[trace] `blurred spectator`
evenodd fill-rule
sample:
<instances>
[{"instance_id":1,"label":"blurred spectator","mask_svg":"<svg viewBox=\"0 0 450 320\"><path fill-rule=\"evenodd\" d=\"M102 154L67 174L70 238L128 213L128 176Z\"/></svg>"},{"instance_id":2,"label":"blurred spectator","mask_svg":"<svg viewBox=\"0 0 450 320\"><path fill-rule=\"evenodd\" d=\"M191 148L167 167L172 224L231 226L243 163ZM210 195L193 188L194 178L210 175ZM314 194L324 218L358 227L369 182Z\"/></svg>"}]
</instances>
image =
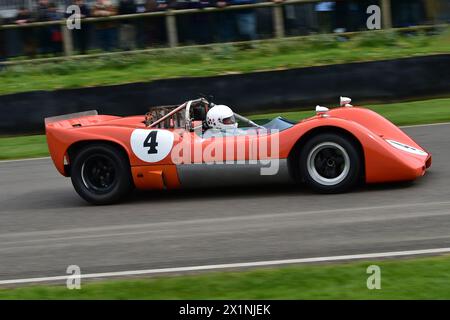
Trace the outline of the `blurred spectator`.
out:
<instances>
[{"instance_id":1,"label":"blurred spectator","mask_svg":"<svg viewBox=\"0 0 450 320\"><path fill-rule=\"evenodd\" d=\"M333 26L332 28L334 32L343 32L348 31L349 20L350 14L350 9L349 2L347 1L336 1L334 7L334 13Z\"/></svg>"},{"instance_id":2,"label":"blurred spectator","mask_svg":"<svg viewBox=\"0 0 450 320\"><path fill-rule=\"evenodd\" d=\"M49 27L50 33L50 37L51 53L56 54L60 54L62 51L62 34L60 25L53 25ZM50 3L48 7L48 13L50 21L57 21L62 19L63 15L59 12L58 11L56 6L54 3Z\"/></svg>"},{"instance_id":3,"label":"blurred spectator","mask_svg":"<svg viewBox=\"0 0 450 320\"><path fill-rule=\"evenodd\" d=\"M145 40L146 42L145 35L145 19L143 18L139 18L141 19L136 19L135 23L136 29L136 44L139 49L141 49L145 47ZM137 2L136 9L136 13L145 13L146 11L146 0L142 0Z\"/></svg>"},{"instance_id":4,"label":"blurred spectator","mask_svg":"<svg viewBox=\"0 0 450 320\"><path fill-rule=\"evenodd\" d=\"M255 9L246 9L242 10L236 11L234 16L237 25L237 29L239 34L239 40L256 40L257 36L257 20L256 13ZM231 5L235 5L252 4L256 3L256 0L231 0Z\"/></svg>"},{"instance_id":5,"label":"blurred spectator","mask_svg":"<svg viewBox=\"0 0 450 320\"><path fill-rule=\"evenodd\" d=\"M51 26L44 26L38 28L39 50L41 54L47 54L52 51L51 30ZM39 22L45 22L51 20L51 16L49 8L49 0L39 0L38 5L36 12L36 20Z\"/></svg>"},{"instance_id":6,"label":"blurred spectator","mask_svg":"<svg viewBox=\"0 0 450 320\"><path fill-rule=\"evenodd\" d=\"M79 50L80 54L86 54L88 48L89 42L89 34L90 24L83 24L81 21L81 29L73 29L73 35L75 46ZM73 4L77 5L80 9L80 18L82 19L90 16L90 8L86 5L84 0L73 0Z\"/></svg>"},{"instance_id":7,"label":"blurred spectator","mask_svg":"<svg viewBox=\"0 0 450 320\"><path fill-rule=\"evenodd\" d=\"M162 17L150 17L145 19L144 36L144 40L145 46L159 45L166 42L166 34L165 17L161 16ZM152 12L165 11L174 4L165 0L147 0L145 6L146 12Z\"/></svg>"},{"instance_id":8,"label":"blurred spectator","mask_svg":"<svg viewBox=\"0 0 450 320\"><path fill-rule=\"evenodd\" d=\"M438 22L443 23L450 23L450 1L446 0L438 0L436 3L436 10L435 14L436 14L435 18Z\"/></svg>"},{"instance_id":9,"label":"blurred spectator","mask_svg":"<svg viewBox=\"0 0 450 320\"><path fill-rule=\"evenodd\" d=\"M335 9L335 2L331 2L330 1L326 2L321 2L317 4L316 4L315 8L317 16L318 23L318 31L323 33L327 33L332 31L333 27L333 12Z\"/></svg>"},{"instance_id":10,"label":"blurred spectator","mask_svg":"<svg viewBox=\"0 0 450 320\"><path fill-rule=\"evenodd\" d=\"M20 28L18 31L22 43L23 49L24 54L30 58L34 57L36 53L36 46L34 40L34 28ZM31 15L30 11L25 7L21 7L18 12L15 18L15 24L24 25L33 21Z\"/></svg>"},{"instance_id":11,"label":"blurred spectator","mask_svg":"<svg viewBox=\"0 0 450 320\"><path fill-rule=\"evenodd\" d=\"M424 20L425 16L424 3L420 0L397 0L392 2L392 11L393 23L395 27L406 27L413 26L418 24Z\"/></svg>"},{"instance_id":12,"label":"blurred spectator","mask_svg":"<svg viewBox=\"0 0 450 320\"><path fill-rule=\"evenodd\" d=\"M368 16L367 9L370 5L379 4L379 2L375 0L349 0L347 1L337 1L335 4L333 24L334 32L348 32L360 30L367 30L366 24ZM392 1L393 4L397 1Z\"/></svg>"},{"instance_id":13,"label":"blurred spectator","mask_svg":"<svg viewBox=\"0 0 450 320\"><path fill-rule=\"evenodd\" d=\"M133 20L120 20L121 25L119 31L119 41L120 45L123 50L130 50L135 49L136 45L136 33L134 24ZM118 14L121 15L135 14L137 12L137 8L136 4L134 0L120 0L118 10Z\"/></svg>"},{"instance_id":14,"label":"blurred spectator","mask_svg":"<svg viewBox=\"0 0 450 320\"><path fill-rule=\"evenodd\" d=\"M177 26L179 27L180 39L182 42L189 43L196 43L203 44L208 43L212 41L212 35L210 31L210 14L205 14L200 13L198 14L181 15L177 17ZM210 6L211 4L209 0L178 0L176 6L177 9L203 9Z\"/></svg>"},{"instance_id":15,"label":"blurred spectator","mask_svg":"<svg viewBox=\"0 0 450 320\"><path fill-rule=\"evenodd\" d=\"M5 61L6 59L6 46L4 36L4 31L0 29L0 62ZM2 16L0 14L0 25L1 27L4 23ZM0 71L3 67L0 63Z\"/></svg>"},{"instance_id":16,"label":"blurred spectator","mask_svg":"<svg viewBox=\"0 0 450 320\"><path fill-rule=\"evenodd\" d=\"M354 12L355 17L352 20L353 24L351 28L352 31L363 30L361 31L367 30L367 26L366 24L368 16L367 11L366 13L367 9L370 5L375 5L379 4L378 1L374 0L353 0L352 2L356 7L356 12Z\"/></svg>"},{"instance_id":17,"label":"blurred spectator","mask_svg":"<svg viewBox=\"0 0 450 320\"><path fill-rule=\"evenodd\" d=\"M115 38L115 28L116 24L112 21L105 21L95 23L97 36L100 47L103 51L110 51L114 48ZM116 11L109 0L97 0L93 8L92 16L97 17L108 17L116 15Z\"/></svg>"},{"instance_id":18,"label":"blurred spectator","mask_svg":"<svg viewBox=\"0 0 450 320\"><path fill-rule=\"evenodd\" d=\"M218 30L217 31L218 40L221 42L229 42L235 40L235 33L234 16L231 11L224 11L216 13ZM231 5L231 0L213 0L216 7L220 8L224 8L229 5Z\"/></svg>"},{"instance_id":19,"label":"blurred spectator","mask_svg":"<svg viewBox=\"0 0 450 320\"><path fill-rule=\"evenodd\" d=\"M284 13L286 29L286 33L289 35L306 35L313 31L317 31L317 18L315 12L315 4L311 3L306 4L284 5Z\"/></svg>"}]
</instances>

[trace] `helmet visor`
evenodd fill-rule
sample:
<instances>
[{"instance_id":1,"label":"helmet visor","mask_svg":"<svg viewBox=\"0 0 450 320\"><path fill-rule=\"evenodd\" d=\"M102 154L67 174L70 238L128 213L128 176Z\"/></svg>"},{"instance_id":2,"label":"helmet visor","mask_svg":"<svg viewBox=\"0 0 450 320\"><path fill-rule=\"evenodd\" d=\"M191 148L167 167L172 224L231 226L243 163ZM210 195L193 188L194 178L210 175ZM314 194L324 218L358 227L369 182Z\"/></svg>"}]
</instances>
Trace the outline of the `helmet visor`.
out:
<instances>
[{"instance_id":1,"label":"helmet visor","mask_svg":"<svg viewBox=\"0 0 450 320\"><path fill-rule=\"evenodd\" d=\"M236 122L234 115L223 119L222 123L226 125L228 125L235 124Z\"/></svg>"}]
</instances>

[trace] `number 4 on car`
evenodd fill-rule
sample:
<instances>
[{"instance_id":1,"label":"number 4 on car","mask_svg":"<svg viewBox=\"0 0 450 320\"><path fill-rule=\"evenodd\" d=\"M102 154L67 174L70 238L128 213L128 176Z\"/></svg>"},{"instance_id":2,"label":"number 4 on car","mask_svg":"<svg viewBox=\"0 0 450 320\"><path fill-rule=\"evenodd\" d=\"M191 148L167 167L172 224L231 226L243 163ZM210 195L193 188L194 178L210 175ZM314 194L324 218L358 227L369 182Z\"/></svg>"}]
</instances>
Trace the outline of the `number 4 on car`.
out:
<instances>
[{"instance_id":1,"label":"number 4 on car","mask_svg":"<svg viewBox=\"0 0 450 320\"><path fill-rule=\"evenodd\" d=\"M229 107L215 104L203 98L188 101L178 106L153 107L147 114L127 117L100 115L95 111L46 118L45 123L48 146L53 161L58 171L63 175L70 178L77 193L84 199L93 204L110 204L121 200L134 189L167 189L262 183L271 184L280 183L305 184L313 191L323 193L346 192L363 183L410 181L422 176L431 165L431 155L401 130L383 117L368 109L350 105L351 99L341 97L340 106L330 109L320 106L316 106L316 115L296 123L279 117L260 125L232 111ZM277 170L271 175L260 174L266 158L257 152L251 152L251 146L257 146L261 151L261 143L276 139L278 146L271 148L270 160L277 160Z\"/></svg>"},{"instance_id":2,"label":"number 4 on car","mask_svg":"<svg viewBox=\"0 0 450 320\"><path fill-rule=\"evenodd\" d=\"M156 148L158 145L157 141L156 143L157 135L157 131L151 131L148 135L144 142L143 146L149 148L148 153L150 154L154 154L158 152Z\"/></svg>"}]
</instances>

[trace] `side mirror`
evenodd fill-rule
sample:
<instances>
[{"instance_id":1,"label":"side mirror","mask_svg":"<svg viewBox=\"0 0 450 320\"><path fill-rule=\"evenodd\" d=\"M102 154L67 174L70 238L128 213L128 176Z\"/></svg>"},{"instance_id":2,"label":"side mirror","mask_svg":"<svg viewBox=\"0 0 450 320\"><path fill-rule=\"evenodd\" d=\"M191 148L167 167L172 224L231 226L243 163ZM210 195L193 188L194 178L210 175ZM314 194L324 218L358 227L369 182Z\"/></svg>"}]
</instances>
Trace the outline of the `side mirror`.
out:
<instances>
[{"instance_id":1,"label":"side mirror","mask_svg":"<svg viewBox=\"0 0 450 320\"><path fill-rule=\"evenodd\" d=\"M330 110L328 108L318 105L317 105L315 109L317 115L319 115L323 117L329 116L325 114Z\"/></svg>"},{"instance_id":2,"label":"side mirror","mask_svg":"<svg viewBox=\"0 0 450 320\"><path fill-rule=\"evenodd\" d=\"M351 107L353 106L349 103L351 103L352 99L348 97L342 97L341 95L340 100L340 106Z\"/></svg>"}]
</instances>

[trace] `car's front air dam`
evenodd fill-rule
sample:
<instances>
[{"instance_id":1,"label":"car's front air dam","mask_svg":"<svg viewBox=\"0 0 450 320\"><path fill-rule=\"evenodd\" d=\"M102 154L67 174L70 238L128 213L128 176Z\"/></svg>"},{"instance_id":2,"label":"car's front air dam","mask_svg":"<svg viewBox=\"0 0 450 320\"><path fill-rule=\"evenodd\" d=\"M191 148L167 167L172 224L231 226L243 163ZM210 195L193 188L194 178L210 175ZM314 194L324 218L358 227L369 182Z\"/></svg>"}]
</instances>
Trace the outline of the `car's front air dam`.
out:
<instances>
[{"instance_id":1,"label":"car's front air dam","mask_svg":"<svg viewBox=\"0 0 450 320\"><path fill-rule=\"evenodd\" d=\"M425 168L427 169L431 167L432 163L432 156L433 155L429 154L426 160L425 164Z\"/></svg>"},{"instance_id":2,"label":"car's front air dam","mask_svg":"<svg viewBox=\"0 0 450 320\"><path fill-rule=\"evenodd\" d=\"M417 178L424 176L427 170L431 165L431 156L429 155L422 163L422 164L414 169L413 178L414 176L414 178L410 180Z\"/></svg>"}]
</instances>

